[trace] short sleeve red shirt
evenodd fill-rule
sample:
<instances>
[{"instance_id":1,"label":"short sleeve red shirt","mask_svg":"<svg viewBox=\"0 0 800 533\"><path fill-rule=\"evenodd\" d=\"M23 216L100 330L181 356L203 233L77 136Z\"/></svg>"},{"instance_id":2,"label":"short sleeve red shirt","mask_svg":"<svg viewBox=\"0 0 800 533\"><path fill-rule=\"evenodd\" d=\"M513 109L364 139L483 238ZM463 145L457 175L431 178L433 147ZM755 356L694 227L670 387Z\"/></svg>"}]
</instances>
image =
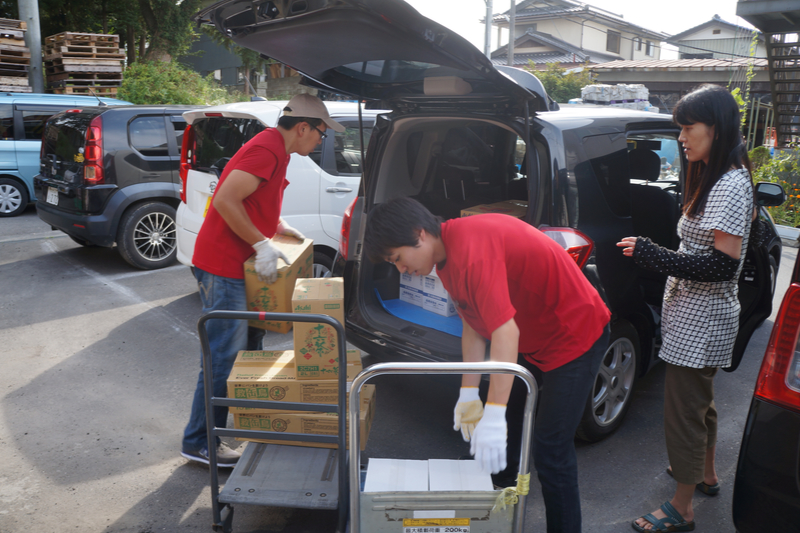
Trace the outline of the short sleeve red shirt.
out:
<instances>
[{"instance_id":1,"label":"short sleeve red shirt","mask_svg":"<svg viewBox=\"0 0 800 533\"><path fill-rule=\"evenodd\" d=\"M231 158L221 176L215 190L215 195L233 169L238 169L263 179L256 190L244 200L244 206L250 219L260 232L270 239L276 233L279 220L284 190L289 183L286 179L286 170L290 157L286 152L285 144L282 134L276 129L268 128L249 141ZM253 254L252 246L236 235L214 207L212 202L197 237L192 261L195 266L210 273L228 278L243 279L244 275L243 262Z\"/></svg>"},{"instance_id":2,"label":"short sleeve red shirt","mask_svg":"<svg viewBox=\"0 0 800 533\"><path fill-rule=\"evenodd\" d=\"M520 332L519 352L543 371L555 369L577 358L587 351L600 336L611 316L608 308L572 258L560 245L527 223L506 215L486 214L450 220L442 224L442 238L447 256L445 266L437 269L437 273L457 306L459 314L474 330L486 339L500 326L514 318Z\"/></svg>"}]
</instances>

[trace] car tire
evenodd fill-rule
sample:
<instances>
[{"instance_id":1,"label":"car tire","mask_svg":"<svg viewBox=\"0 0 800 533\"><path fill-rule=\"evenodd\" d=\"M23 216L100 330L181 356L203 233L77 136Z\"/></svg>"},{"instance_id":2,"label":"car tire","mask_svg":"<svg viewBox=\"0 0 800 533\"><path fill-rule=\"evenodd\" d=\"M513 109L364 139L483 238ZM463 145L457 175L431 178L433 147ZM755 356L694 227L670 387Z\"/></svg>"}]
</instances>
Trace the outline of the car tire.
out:
<instances>
[{"instance_id":1,"label":"car tire","mask_svg":"<svg viewBox=\"0 0 800 533\"><path fill-rule=\"evenodd\" d=\"M173 263L177 256L177 228L175 220L176 210L170 205L160 202L149 202L133 207L123 215L117 237L117 246L120 254L126 262L139 269L150 270L163 268Z\"/></svg>"},{"instance_id":2,"label":"car tire","mask_svg":"<svg viewBox=\"0 0 800 533\"><path fill-rule=\"evenodd\" d=\"M16 180L8 178L0 178L0 217L12 217L20 215L26 208L29 202L28 193L24 185Z\"/></svg>"},{"instance_id":3,"label":"car tire","mask_svg":"<svg viewBox=\"0 0 800 533\"><path fill-rule=\"evenodd\" d=\"M609 345L604 356L587 402L583 416L576 433L577 438L589 442L597 442L605 438L619 428L630 406L634 384L636 379L639 359L639 337L635 328L628 321L620 320L613 325L609 339Z\"/></svg>"},{"instance_id":4,"label":"car tire","mask_svg":"<svg viewBox=\"0 0 800 533\"><path fill-rule=\"evenodd\" d=\"M312 277L318 278L331 277L333 265L333 259L323 252L314 251L313 258Z\"/></svg>"}]
</instances>

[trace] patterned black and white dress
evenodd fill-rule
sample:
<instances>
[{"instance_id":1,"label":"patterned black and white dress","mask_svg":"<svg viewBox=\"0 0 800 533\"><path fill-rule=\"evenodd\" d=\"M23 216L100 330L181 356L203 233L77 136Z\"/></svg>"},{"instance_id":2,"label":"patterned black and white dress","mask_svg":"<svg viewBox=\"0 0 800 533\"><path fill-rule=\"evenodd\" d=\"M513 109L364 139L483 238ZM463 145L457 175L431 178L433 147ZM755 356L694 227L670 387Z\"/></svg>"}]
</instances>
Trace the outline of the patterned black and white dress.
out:
<instances>
[{"instance_id":1,"label":"patterned black and white dress","mask_svg":"<svg viewBox=\"0 0 800 533\"><path fill-rule=\"evenodd\" d=\"M678 234L681 240L679 252L687 254L708 254L714 249L714 229L734 235L743 237L739 266L733 280L718 282L704 282L668 277L662 309L662 344L659 357L672 364L693 368L730 366L734 343L738 332L740 305L738 299L738 282L748 244L753 208L753 191L749 173L744 168L728 171L710 190L702 213L692 219L683 214L678 225Z\"/></svg>"}]
</instances>

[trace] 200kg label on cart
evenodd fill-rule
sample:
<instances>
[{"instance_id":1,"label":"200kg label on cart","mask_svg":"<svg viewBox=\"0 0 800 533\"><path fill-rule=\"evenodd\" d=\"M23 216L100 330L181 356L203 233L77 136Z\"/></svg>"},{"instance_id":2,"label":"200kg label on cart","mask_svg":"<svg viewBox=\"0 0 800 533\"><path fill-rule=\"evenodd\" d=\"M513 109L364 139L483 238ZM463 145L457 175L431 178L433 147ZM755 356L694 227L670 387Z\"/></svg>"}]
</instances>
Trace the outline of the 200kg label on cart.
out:
<instances>
[{"instance_id":1,"label":"200kg label on cart","mask_svg":"<svg viewBox=\"0 0 800 533\"><path fill-rule=\"evenodd\" d=\"M470 518L429 519L403 519L403 533L470 533Z\"/></svg>"}]
</instances>

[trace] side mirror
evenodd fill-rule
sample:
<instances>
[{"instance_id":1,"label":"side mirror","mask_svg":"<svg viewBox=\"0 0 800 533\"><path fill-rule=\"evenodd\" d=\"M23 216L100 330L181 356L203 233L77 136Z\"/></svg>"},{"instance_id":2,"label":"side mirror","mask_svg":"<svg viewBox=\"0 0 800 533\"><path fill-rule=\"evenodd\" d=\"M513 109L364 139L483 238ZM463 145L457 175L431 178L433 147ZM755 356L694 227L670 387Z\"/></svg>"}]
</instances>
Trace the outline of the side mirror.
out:
<instances>
[{"instance_id":1,"label":"side mirror","mask_svg":"<svg viewBox=\"0 0 800 533\"><path fill-rule=\"evenodd\" d=\"M785 202L786 196L782 186L776 183L766 182L760 182L756 184L755 191L755 195L756 203L762 207L779 206Z\"/></svg>"}]
</instances>

